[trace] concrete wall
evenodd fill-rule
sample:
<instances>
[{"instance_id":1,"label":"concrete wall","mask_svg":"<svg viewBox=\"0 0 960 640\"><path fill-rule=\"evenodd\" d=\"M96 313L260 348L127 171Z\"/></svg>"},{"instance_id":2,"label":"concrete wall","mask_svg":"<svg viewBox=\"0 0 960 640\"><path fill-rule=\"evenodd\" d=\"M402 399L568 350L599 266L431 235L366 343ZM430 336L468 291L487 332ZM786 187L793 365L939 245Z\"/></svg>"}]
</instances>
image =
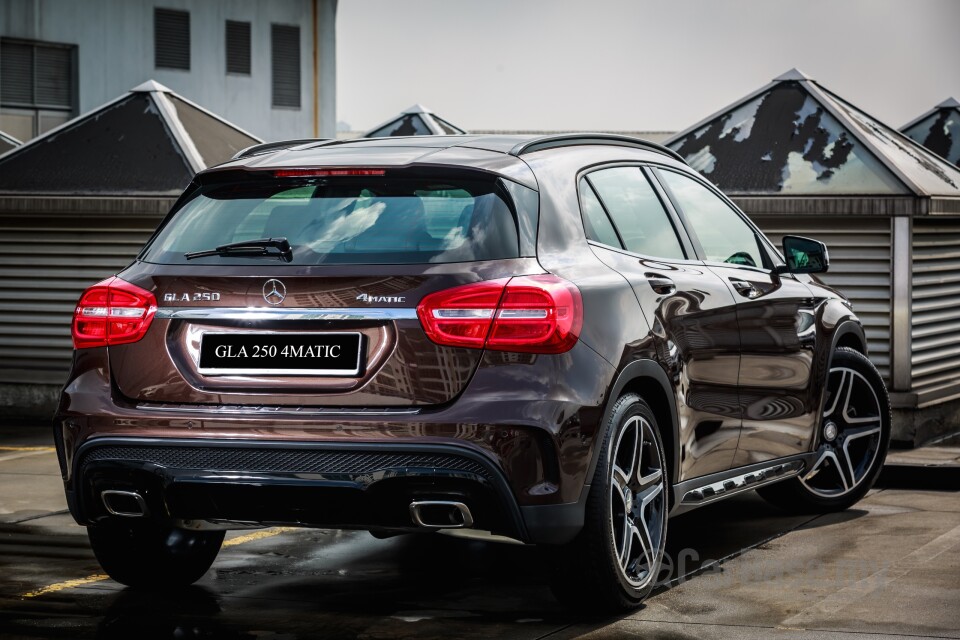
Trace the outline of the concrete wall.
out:
<instances>
[{"instance_id":1,"label":"concrete wall","mask_svg":"<svg viewBox=\"0 0 960 640\"><path fill-rule=\"evenodd\" d=\"M151 78L266 140L335 135L335 20L337 0L1 0L0 5L0 37L78 45L79 113L87 112ZM300 26L301 42L301 108L271 108L271 23ZM191 69L187 71L154 68L154 7L190 11ZM225 20L251 22L251 76L226 75L225 69ZM317 63L315 68L313 51L314 9L316 5ZM317 129L315 133L315 104L317 108Z\"/></svg>"}]
</instances>

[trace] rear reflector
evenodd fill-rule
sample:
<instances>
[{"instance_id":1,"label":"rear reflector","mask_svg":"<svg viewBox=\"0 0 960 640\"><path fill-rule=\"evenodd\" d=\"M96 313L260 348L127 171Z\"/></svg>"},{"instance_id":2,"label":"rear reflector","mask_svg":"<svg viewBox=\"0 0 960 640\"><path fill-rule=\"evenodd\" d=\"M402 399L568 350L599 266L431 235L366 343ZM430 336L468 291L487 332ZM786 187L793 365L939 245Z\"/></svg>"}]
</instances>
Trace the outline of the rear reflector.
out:
<instances>
[{"instance_id":1,"label":"rear reflector","mask_svg":"<svg viewBox=\"0 0 960 640\"><path fill-rule=\"evenodd\" d=\"M125 344L139 341L146 333L157 310L156 298L152 293L116 277L112 277L89 288L83 293L76 308L72 326L72 336L75 349Z\"/></svg>"},{"instance_id":2,"label":"rear reflector","mask_svg":"<svg viewBox=\"0 0 960 640\"><path fill-rule=\"evenodd\" d=\"M364 168L352 169L323 169L297 168L295 169L278 169L273 171L273 176L277 178L302 177L338 177L361 176L385 176L385 170L381 169L368 169Z\"/></svg>"},{"instance_id":3,"label":"rear reflector","mask_svg":"<svg viewBox=\"0 0 960 640\"><path fill-rule=\"evenodd\" d=\"M479 282L436 292L424 297L417 309L424 330L431 340L440 345L488 349L500 351L542 353L561 353L569 350L577 342L582 325L582 299L578 287L553 275L535 275Z\"/></svg>"}]
</instances>

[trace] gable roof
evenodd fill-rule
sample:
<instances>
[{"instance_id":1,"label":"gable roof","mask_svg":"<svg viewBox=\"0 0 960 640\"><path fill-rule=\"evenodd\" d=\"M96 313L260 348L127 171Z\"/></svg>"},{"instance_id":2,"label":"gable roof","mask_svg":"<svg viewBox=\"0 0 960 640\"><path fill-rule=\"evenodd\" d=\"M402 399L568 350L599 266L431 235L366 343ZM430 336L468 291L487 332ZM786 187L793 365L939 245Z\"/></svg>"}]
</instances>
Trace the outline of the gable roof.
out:
<instances>
[{"instance_id":1,"label":"gable roof","mask_svg":"<svg viewBox=\"0 0 960 640\"><path fill-rule=\"evenodd\" d=\"M956 165L960 167L960 102L952 97L945 100L932 109L902 127L901 131L915 141Z\"/></svg>"},{"instance_id":2,"label":"gable roof","mask_svg":"<svg viewBox=\"0 0 960 640\"><path fill-rule=\"evenodd\" d=\"M229 159L237 151L261 141L256 137L151 80L140 85L99 108L72 120L21 146L0 155L0 193L10 195L121 195L166 196L179 194L189 183L196 172Z\"/></svg>"},{"instance_id":3,"label":"gable roof","mask_svg":"<svg viewBox=\"0 0 960 640\"><path fill-rule=\"evenodd\" d=\"M792 69L770 83L666 141L666 145L680 153L689 164L727 193L743 195L871 195L960 196L960 171L909 138L856 107L797 69Z\"/></svg>"},{"instance_id":4,"label":"gable roof","mask_svg":"<svg viewBox=\"0 0 960 640\"><path fill-rule=\"evenodd\" d=\"M380 124L363 134L360 138L373 138L397 136L436 135L455 135L468 133L465 130L453 124L438 116L431 110L421 104L417 103L406 109L396 116Z\"/></svg>"}]
</instances>

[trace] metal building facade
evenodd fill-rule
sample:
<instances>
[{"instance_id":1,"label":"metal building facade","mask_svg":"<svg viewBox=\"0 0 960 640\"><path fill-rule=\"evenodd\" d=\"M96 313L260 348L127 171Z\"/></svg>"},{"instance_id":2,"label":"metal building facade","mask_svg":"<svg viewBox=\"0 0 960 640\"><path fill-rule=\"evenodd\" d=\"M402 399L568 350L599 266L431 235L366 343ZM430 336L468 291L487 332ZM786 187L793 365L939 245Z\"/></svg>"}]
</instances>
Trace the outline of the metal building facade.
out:
<instances>
[{"instance_id":1,"label":"metal building facade","mask_svg":"<svg viewBox=\"0 0 960 640\"><path fill-rule=\"evenodd\" d=\"M70 118L89 111L150 77L264 138L274 140L336 135L336 0L165 0L159 3L142 0L93 0L73 1L3 0L0 4L0 42L15 45L47 45L71 51L73 70L66 91L73 93ZM273 63L279 50L287 61L291 53L298 53L299 75L295 89L300 98L300 105L274 104L275 71ZM156 14L186 14L188 30L182 60L157 50L157 41L170 35L168 26ZM228 56L229 25L246 25L245 51L239 52L249 65L237 65L236 55ZM287 34L296 39L295 47L282 47L278 36ZM11 103L0 94L0 112ZM15 136L26 142L27 136Z\"/></svg>"}]
</instances>

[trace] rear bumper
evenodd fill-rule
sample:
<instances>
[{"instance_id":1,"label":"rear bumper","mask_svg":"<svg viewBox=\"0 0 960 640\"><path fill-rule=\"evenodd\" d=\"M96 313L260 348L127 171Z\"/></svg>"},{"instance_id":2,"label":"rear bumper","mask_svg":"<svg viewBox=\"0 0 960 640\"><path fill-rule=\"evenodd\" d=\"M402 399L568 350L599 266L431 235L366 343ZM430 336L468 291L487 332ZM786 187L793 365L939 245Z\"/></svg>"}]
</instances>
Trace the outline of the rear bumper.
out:
<instances>
[{"instance_id":1,"label":"rear bumper","mask_svg":"<svg viewBox=\"0 0 960 640\"><path fill-rule=\"evenodd\" d=\"M339 408L270 406L271 395L263 393L264 405L175 405L124 398L112 381L106 348L78 351L56 415L55 439L72 513L84 525L103 515L101 501L89 499L90 482L105 480L150 483L165 517L199 514L197 501L218 507L205 510L211 518L299 523L309 526L380 528L399 522L409 526L408 504L402 504L403 515L383 500L425 495L432 490L465 495L490 506L491 517L475 525L531 542L563 542L572 538L582 527L585 478L614 367L581 342L566 354L517 359L511 354L487 353L467 387L454 402L441 406L367 409L361 405ZM469 462L474 471L448 461L425 466L402 463L362 470L319 467L241 467L193 463L185 466L178 458L150 459L146 455L93 459L90 453L129 442L156 448L165 447L247 449L302 452L450 455ZM279 515L250 507L252 501L265 505L288 504ZM339 509L299 508L301 503L340 505Z\"/></svg>"},{"instance_id":2,"label":"rear bumper","mask_svg":"<svg viewBox=\"0 0 960 640\"><path fill-rule=\"evenodd\" d=\"M527 542L554 543L571 539L582 525L582 505L578 503L519 508L504 474L488 458L462 447L442 445L392 445L152 439L148 438L95 438L78 448L66 490L70 512L79 523L89 525L120 516L110 514L102 498L103 492L129 492L142 496L145 517L168 524L233 527L254 524L405 531L424 530L412 518L409 506L414 501L442 501L463 503L472 515L473 527Z\"/></svg>"}]
</instances>

